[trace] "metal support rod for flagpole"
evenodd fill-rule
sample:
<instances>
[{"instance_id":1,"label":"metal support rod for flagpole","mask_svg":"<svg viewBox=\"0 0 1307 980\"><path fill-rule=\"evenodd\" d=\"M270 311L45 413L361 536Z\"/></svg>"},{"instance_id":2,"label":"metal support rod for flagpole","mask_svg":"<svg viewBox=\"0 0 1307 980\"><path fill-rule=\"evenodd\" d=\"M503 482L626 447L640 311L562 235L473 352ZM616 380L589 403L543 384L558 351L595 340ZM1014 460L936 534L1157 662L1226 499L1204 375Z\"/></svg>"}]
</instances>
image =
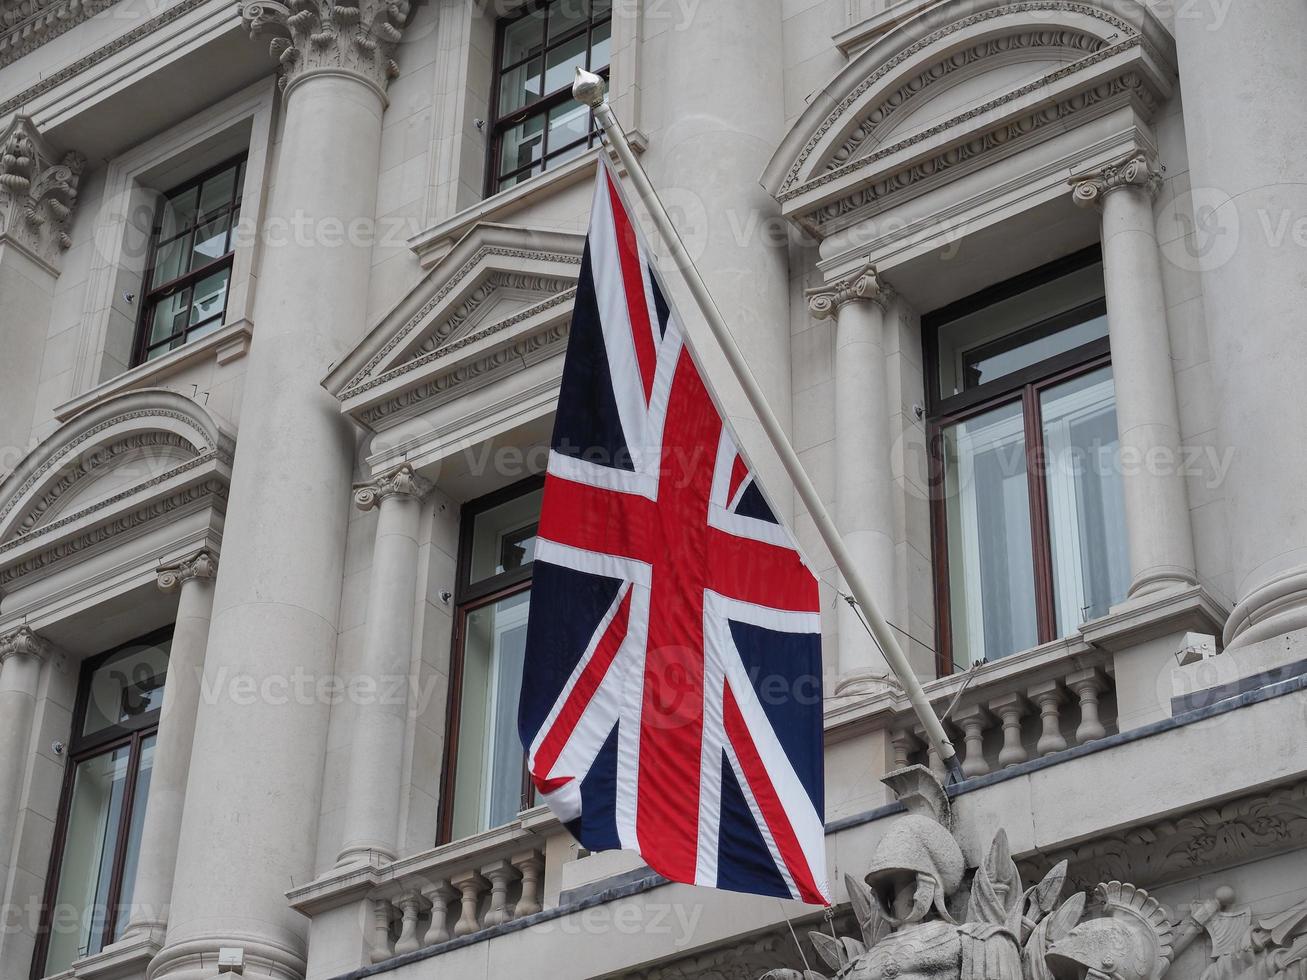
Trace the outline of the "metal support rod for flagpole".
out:
<instances>
[{"instance_id":1,"label":"metal support rod for flagpole","mask_svg":"<svg viewBox=\"0 0 1307 980\"><path fill-rule=\"evenodd\" d=\"M572 92L577 100L591 109L624 167L684 278L764 430L798 492L857 603L865 615L876 640L909 699L923 727L928 742L955 778L962 779L958 757L887 621L871 599L871 593L788 438L769 405L725 321L649 179L636 157L623 129L608 105L604 80L599 76L578 68Z\"/></svg>"}]
</instances>

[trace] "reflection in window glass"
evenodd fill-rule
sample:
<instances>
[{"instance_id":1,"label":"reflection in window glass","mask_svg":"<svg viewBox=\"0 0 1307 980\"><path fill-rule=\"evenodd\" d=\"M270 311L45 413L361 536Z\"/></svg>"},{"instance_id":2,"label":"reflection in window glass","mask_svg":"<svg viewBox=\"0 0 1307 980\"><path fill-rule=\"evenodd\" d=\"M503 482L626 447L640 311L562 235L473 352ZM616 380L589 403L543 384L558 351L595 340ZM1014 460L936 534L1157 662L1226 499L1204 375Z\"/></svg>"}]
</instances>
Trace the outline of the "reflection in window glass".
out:
<instances>
[{"instance_id":1,"label":"reflection in window glass","mask_svg":"<svg viewBox=\"0 0 1307 980\"><path fill-rule=\"evenodd\" d=\"M943 432L953 658L962 669L981 659L995 659L1037 645L1037 628L1025 439L1021 403L1010 403L949 427Z\"/></svg>"},{"instance_id":2,"label":"reflection in window glass","mask_svg":"<svg viewBox=\"0 0 1307 980\"><path fill-rule=\"evenodd\" d=\"M465 616L462 687L452 833L454 840L512 821L523 806L524 753L518 737L516 723L526 638L529 591L520 593L468 612Z\"/></svg>"},{"instance_id":3,"label":"reflection in window glass","mask_svg":"<svg viewBox=\"0 0 1307 980\"><path fill-rule=\"evenodd\" d=\"M543 494L543 490L537 490L485 511L475 518L469 581L475 583L495 575L519 569L533 561L536 530Z\"/></svg>"},{"instance_id":4,"label":"reflection in window glass","mask_svg":"<svg viewBox=\"0 0 1307 980\"><path fill-rule=\"evenodd\" d=\"M1076 630L1085 621L1105 615L1112 605L1124 600L1130 582L1112 371L1106 366L1042 392L1041 399L1057 628L1060 636Z\"/></svg>"},{"instance_id":5,"label":"reflection in window glass","mask_svg":"<svg viewBox=\"0 0 1307 980\"><path fill-rule=\"evenodd\" d=\"M155 645L129 646L97 668L92 675L87 699L83 735L90 736L130 722L161 707L168 666L168 640Z\"/></svg>"}]
</instances>

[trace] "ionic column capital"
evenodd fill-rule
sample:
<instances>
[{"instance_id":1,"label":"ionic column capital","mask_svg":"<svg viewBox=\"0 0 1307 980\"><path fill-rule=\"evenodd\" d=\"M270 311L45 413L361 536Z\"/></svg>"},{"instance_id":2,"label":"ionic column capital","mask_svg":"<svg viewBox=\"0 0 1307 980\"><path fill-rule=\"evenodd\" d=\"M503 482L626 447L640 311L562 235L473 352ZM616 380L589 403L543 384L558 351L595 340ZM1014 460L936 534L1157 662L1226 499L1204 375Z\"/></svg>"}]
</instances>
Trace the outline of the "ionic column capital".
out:
<instances>
[{"instance_id":1,"label":"ionic column capital","mask_svg":"<svg viewBox=\"0 0 1307 980\"><path fill-rule=\"evenodd\" d=\"M48 659L53 653L53 647L50 643L29 627L22 626L0 636L0 667L12 657L23 656L31 656L43 660Z\"/></svg>"},{"instance_id":2,"label":"ionic column capital","mask_svg":"<svg viewBox=\"0 0 1307 980\"><path fill-rule=\"evenodd\" d=\"M81 154L73 152L59 154L42 137L29 117L18 115L0 138L0 238L11 239L57 273L57 264L71 244L66 228L77 201L79 183L86 161Z\"/></svg>"},{"instance_id":3,"label":"ionic column capital","mask_svg":"<svg viewBox=\"0 0 1307 980\"><path fill-rule=\"evenodd\" d=\"M1073 200L1081 207L1100 207L1107 194L1123 188L1133 188L1141 190L1151 198L1160 190L1162 183L1162 170L1147 152L1139 150L1097 169L1074 177L1069 181L1073 186Z\"/></svg>"},{"instance_id":4,"label":"ionic column capital","mask_svg":"<svg viewBox=\"0 0 1307 980\"><path fill-rule=\"evenodd\" d=\"M408 0L287 0L252 0L240 3L240 14L252 38L270 38L270 52L280 63L280 85L284 89L297 77L315 70L342 71L360 76L384 93L390 80L398 75L398 67L394 58L412 9Z\"/></svg>"},{"instance_id":5,"label":"ionic column capital","mask_svg":"<svg viewBox=\"0 0 1307 980\"><path fill-rule=\"evenodd\" d=\"M850 302L862 302L873 303L885 310L893 296L893 291L880 277L873 262L868 258L855 273L831 283L805 290L810 312L817 320L835 317L841 307Z\"/></svg>"},{"instance_id":6,"label":"ionic column capital","mask_svg":"<svg viewBox=\"0 0 1307 980\"><path fill-rule=\"evenodd\" d=\"M359 510L367 511L379 506L382 500L391 496L408 496L420 500L433 488L431 482L417 474L407 463L398 469L369 482L356 485L354 489L354 503Z\"/></svg>"},{"instance_id":7,"label":"ionic column capital","mask_svg":"<svg viewBox=\"0 0 1307 980\"><path fill-rule=\"evenodd\" d=\"M212 579L216 577L218 566L218 555L208 548L204 548L191 557L157 569L157 584L161 591L168 593L176 591L186 582L193 579Z\"/></svg>"}]
</instances>

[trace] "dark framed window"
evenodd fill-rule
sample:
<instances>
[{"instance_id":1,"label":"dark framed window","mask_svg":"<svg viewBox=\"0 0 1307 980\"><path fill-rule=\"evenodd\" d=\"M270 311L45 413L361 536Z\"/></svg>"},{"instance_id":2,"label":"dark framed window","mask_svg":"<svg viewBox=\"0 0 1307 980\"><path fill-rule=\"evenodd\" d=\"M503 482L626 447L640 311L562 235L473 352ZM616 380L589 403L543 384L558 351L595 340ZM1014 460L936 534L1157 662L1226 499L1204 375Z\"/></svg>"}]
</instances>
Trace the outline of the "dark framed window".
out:
<instances>
[{"instance_id":1,"label":"dark framed window","mask_svg":"<svg viewBox=\"0 0 1307 980\"><path fill-rule=\"evenodd\" d=\"M171 626L87 661L82 668L38 940L32 968L33 979L66 971L75 960L98 953L121 937L127 923L143 841L142 836L172 633Z\"/></svg>"},{"instance_id":2,"label":"dark framed window","mask_svg":"<svg viewBox=\"0 0 1307 980\"><path fill-rule=\"evenodd\" d=\"M533 0L512 16L498 23L492 103L492 126L487 173L486 195L496 193L577 156L600 141L590 109L572 99L571 90L576 68L583 67L607 77L611 49L612 19L611 0Z\"/></svg>"},{"instance_id":3,"label":"dark framed window","mask_svg":"<svg viewBox=\"0 0 1307 980\"><path fill-rule=\"evenodd\" d=\"M922 319L926 352L938 654L941 674L1005 656L1075 632L1082 622L1103 615L1125 596L1129 581L1119 448L1100 250L1095 247L955 303Z\"/></svg>"},{"instance_id":4,"label":"dark framed window","mask_svg":"<svg viewBox=\"0 0 1307 980\"><path fill-rule=\"evenodd\" d=\"M240 213L246 159L242 156L223 163L163 195L155 218L143 288L143 298L132 363L141 364L219 329L225 320L236 234Z\"/></svg>"},{"instance_id":5,"label":"dark framed window","mask_svg":"<svg viewBox=\"0 0 1307 980\"><path fill-rule=\"evenodd\" d=\"M511 821L534 799L517 730L517 710L522 673L536 531L543 492L543 477L532 477L462 507L445 760L442 786L438 844L463 838Z\"/></svg>"}]
</instances>

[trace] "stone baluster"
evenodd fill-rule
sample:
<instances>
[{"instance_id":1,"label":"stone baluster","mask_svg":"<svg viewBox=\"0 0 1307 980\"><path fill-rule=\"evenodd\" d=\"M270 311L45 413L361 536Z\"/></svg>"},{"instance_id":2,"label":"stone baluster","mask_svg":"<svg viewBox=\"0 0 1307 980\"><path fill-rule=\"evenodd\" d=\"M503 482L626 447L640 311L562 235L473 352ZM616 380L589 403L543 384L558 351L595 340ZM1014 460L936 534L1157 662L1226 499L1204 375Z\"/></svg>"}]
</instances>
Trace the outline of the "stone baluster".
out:
<instances>
[{"instance_id":1,"label":"stone baluster","mask_svg":"<svg viewBox=\"0 0 1307 980\"><path fill-rule=\"evenodd\" d=\"M364 648L358 673L381 691L408 692L417 584L421 501L432 485L406 465L354 490L354 503L362 511L378 509ZM401 785L401 759L405 748L408 703L406 696L372 698L358 706L350 748L343 845L336 866L390 861L397 857Z\"/></svg>"},{"instance_id":2,"label":"stone baluster","mask_svg":"<svg viewBox=\"0 0 1307 980\"><path fill-rule=\"evenodd\" d=\"M448 920L449 906L460 895L448 882L443 880L423 890L423 895L431 904L431 920L424 941L425 946L430 947L449 941L451 937Z\"/></svg>"},{"instance_id":3,"label":"stone baluster","mask_svg":"<svg viewBox=\"0 0 1307 980\"><path fill-rule=\"evenodd\" d=\"M402 917L401 934L394 947L395 956L419 950L423 945L418 936L418 923L421 915L430 903L418 892L410 892L403 895L398 902Z\"/></svg>"},{"instance_id":4,"label":"stone baluster","mask_svg":"<svg viewBox=\"0 0 1307 980\"><path fill-rule=\"evenodd\" d=\"M1105 736L1106 730L1099 717L1099 696L1108 686L1103 672L1096 667L1071 673L1066 679L1066 687L1079 699L1080 721L1075 734L1076 744L1082 744Z\"/></svg>"},{"instance_id":5,"label":"stone baluster","mask_svg":"<svg viewBox=\"0 0 1307 980\"><path fill-rule=\"evenodd\" d=\"M510 860L500 860L482 869L482 875L490 882L491 894L488 910L484 918L483 927L488 928L510 921L513 917L513 909L509 907L507 895L510 883L518 877L519 872Z\"/></svg>"},{"instance_id":6,"label":"stone baluster","mask_svg":"<svg viewBox=\"0 0 1307 980\"><path fill-rule=\"evenodd\" d=\"M990 710L1001 719L1003 734L1003 746L998 757L999 768L1005 768L1026 762L1029 757L1022 740L1022 719L1029 704L1020 693L1012 693L992 700L987 704Z\"/></svg>"},{"instance_id":7,"label":"stone baluster","mask_svg":"<svg viewBox=\"0 0 1307 980\"><path fill-rule=\"evenodd\" d=\"M454 937L461 937L473 934L481 928L479 920L479 908L482 897L488 885L486 879L474 869L452 879L450 883L461 894L461 914L453 929Z\"/></svg>"},{"instance_id":8,"label":"stone baluster","mask_svg":"<svg viewBox=\"0 0 1307 980\"><path fill-rule=\"evenodd\" d=\"M0 894L2 894L14 843L25 772L28 766L39 681L43 665L51 656L53 649L49 643L25 625L0 637Z\"/></svg>"},{"instance_id":9,"label":"stone baluster","mask_svg":"<svg viewBox=\"0 0 1307 980\"><path fill-rule=\"evenodd\" d=\"M990 772L990 766L984 756L983 739L984 731L992 719L992 715L983 705L975 704L962 707L955 712L953 717L964 733L965 749L965 758L962 764L963 775L969 778L985 775Z\"/></svg>"},{"instance_id":10,"label":"stone baluster","mask_svg":"<svg viewBox=\"0 0 1307 980\"><path fill-rule=\"evenodd\" d=\"M539 851L529 851L514 856L511 861L520 874L522 881L521 895L514 910L514 917L521 918L535 914L542 909L541 896L542 878L544 867L543 857Z\"/></svg>"},{"instance_id":11,"label":"stone baluster","mask_svg":"<svg viewBox=\"0 0 1307 980\"><path fill-rule=\"evenodd\" d=\"M1041 720L1041 733L1036 746L1039 756L1045 756L1067 749L1067 743L1061 731L1060 705L1064 699L1064 693L1059 681L1047 681L1030 687L1027 691L1028 698L1038 706Z\"/></svg>"},{"instance_id":12,"label":"stone baluster","mask_svg":"<svg viewBox=\"0 0 1307 980\"><path fill-rule=\"evenodd\" d=\"M894 769L902 769L909 765L909 760L918 743L916 736L909 729L901 729L894 732L891 738L894 756Z\"/></svg>"},{"instance_id":13,"label":"stone baluster","mask_svg":"<svg viewBox=\"0 0 1307 980\"><path fill-rule=\"evenodd\" d=\"M149 935L159 945L164 941L178 852L197 712L199 708L218 557L206 547L186 560L158 569L156 580L160 591L179 594L146 812L141 837L152 844L142 849L138 861L131 913L123 938Z\"/></svg>"},{"instance_id":14,"label":"stone baluster","mask_svg":"<svg viewBox=\"0 0 1307 980\"><path fill-rule=\"evenodd\" d=\"M883 614L893 616L893 584L896 580L893 485L890 462L892 443L885 357L886 311L893 293L880 279L869 260L852 275L806 292L810 312L815 318L835 320L835 522ZM890 669L856 610L843 600L837 604L839 675L836 692L884 690Z\"/></svg>"},{"instance_id":15,"label":"stone baluster","mask_svg":"<svg viewBox=\"0 0 1307 980\"><path fill-rule=\"evenodd\" d=\"M1114 163L1074 179L1074 199L1079 205L1101 209L1104 274L1121 456L1130 466L1123 488L1132 580L1128 594L1133 597L1193 585L1196 573L1187 492L1181 465L1180 427L1159 250L1151 202L1161 185L1160 171L1148 155L1139 150Z\"/></svg>"},{"instance_id":16,"label":"stone baluster","mask_svg":"<svg viewBox=\"0 0 1307 980\"><path fill-rule=\"evenodd\" d=\"M376 216L383 115L411 5L405 0L303 0L294 4L245 2L241 17L281 66L283 96L264 224L308 228L260 254L254 314L256 334L248 359L223 542L224 573L216 587L206 670L253 675L253 682L292 677L329 678L335 668L355 434L321 381L366 332L374 250L367 236L322 234L327 221ZM166 946L150 965L153 980L192 979L201 958L212 964L219 948L244 946L247 975L305 977L308 920L286 910L286 883L314 877L324 775L322 760L332 709L326 698L292 698L285 705L225 697L202 702L198 717ZM273 849L249 847L251 828L280 845ZM372 760L379 768L399 765L392 758Z\"/></svg>"},{"instance_id":17,"label":"stone baluster","mask_svg":"<svg viewBox=\"0 0 1307 980\"><path fill-rule=\"evenodd\" d=\"M372 941L369 955L372 963L382 962L393 957L394 953L390 932L390 925L392 913L392 906L390 900L385 898L375 898L373 902L373 914Z\"/></svg>"}]
</instances>

